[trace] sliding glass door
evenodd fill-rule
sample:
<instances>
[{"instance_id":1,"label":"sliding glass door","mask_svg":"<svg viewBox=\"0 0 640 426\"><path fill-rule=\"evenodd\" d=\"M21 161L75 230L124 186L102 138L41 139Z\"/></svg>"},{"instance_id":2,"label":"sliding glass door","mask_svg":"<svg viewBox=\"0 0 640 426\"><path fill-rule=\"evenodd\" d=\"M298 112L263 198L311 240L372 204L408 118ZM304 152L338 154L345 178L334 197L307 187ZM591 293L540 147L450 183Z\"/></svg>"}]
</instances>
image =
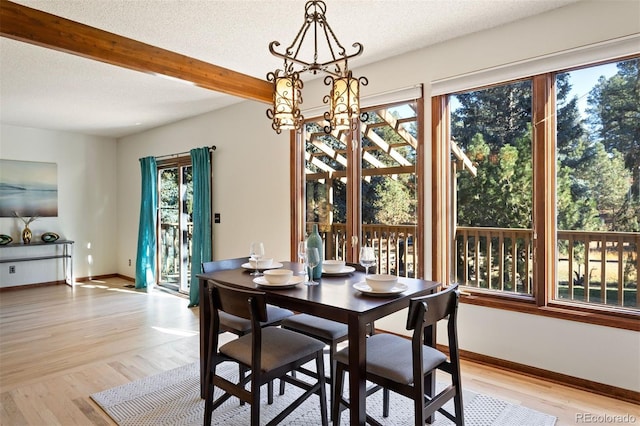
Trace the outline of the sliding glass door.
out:
<instances>
[{"instance_id":1,"label":"sliding glass door","mask_svg":"<svg viewBox=\"0 0 640 426\"><path fill-rule=\"evenodd\" d=\"M158 182L159 198L157 243L158 255L158 284L176 291L187 293L189 288L190 275L191 241L193 225L192 218L193 194L192 170L190 157L182 157L165 161L158 164Z\"/></svg>"}]
</instances>

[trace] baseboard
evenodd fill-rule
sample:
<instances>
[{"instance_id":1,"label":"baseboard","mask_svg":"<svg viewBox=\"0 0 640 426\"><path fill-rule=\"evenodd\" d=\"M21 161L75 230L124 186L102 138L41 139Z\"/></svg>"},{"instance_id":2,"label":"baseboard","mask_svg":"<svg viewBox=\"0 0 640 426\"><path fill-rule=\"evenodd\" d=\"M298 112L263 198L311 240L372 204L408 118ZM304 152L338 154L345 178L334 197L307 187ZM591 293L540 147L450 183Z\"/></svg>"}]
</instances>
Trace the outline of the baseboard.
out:
<instances>
[{"instance_id":1,"label":"baseboard","mask_svg":"<svg viewBox=\"0 0 640 426\"><path fill-rule=\"evenodd\" d=\"M45 282L3 287L0 288L0 292L5 291L9 291L32 288L37 287L41 287L57 285L66 285L66 281L62 280L57 281ZM103 275L94 276L86 277L76 277L74 281L77 283L81 283L85 282L92 281L102 280L110 278L120 278L131 282L135 282L135 279L125 276L118 274L105 274Z\"/></svg>"},{"instance_id":2,"label":"baseboard","mask_svg":"<svg viewBox=\"0 0 640 426\"><path fill-rule=\"evenodd\" d=\"M123 279L130 282L135 282L135 278L119 274L115 274L114 276L118 278Z\"/></svg>"},{"instance_id":3,"label":"baseboard","mask_svg":"<svg viewBox=\"0 0 640 426\"><path fill-rule=\"evenodd\" d=\"M21 285L2 287L0 288L0 292L8 291L12 291L31 288L50 286L57 285L66 285L66 283L63 279L58 281L56 281L37 283L27 284Z\"/></svg>"},{"instance_id":4,"label":"baseboard","mask_svg":"<svg viewBox=\"0 0 640 426\"><path fill-rule=\"evenodd\" d=\"M460 358L466 360L496 368L540 379L608 397L636 404L640 403L640 392L617 387L543 369L522 364L464 350L460 350ZM438 345L441 350L448 352L447 346L442 348Z\"/></svg>"},{"instance_id":5,"label":"baseboard","mask_svg":"<svg viewBox=\"0 0 640 426\"><path fill-rule=\"evenodd\" d=\"M93 276L87 277L76 277L75 280L76 283L80 283L84 282L102 280L110 278L114 278L118 277L118 274L106 274L104 275Z\"/></svg>"}]
</instances>

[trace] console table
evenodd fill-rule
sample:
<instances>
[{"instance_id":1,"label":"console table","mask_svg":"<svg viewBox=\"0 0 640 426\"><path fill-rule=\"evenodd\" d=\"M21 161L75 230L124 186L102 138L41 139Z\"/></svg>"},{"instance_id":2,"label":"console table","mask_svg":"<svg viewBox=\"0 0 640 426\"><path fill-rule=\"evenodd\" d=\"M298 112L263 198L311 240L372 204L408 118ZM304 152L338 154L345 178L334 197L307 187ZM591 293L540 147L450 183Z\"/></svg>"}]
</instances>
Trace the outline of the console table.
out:
<instances>
[{"instance_id":1,"label":"console table","mask_svg":"<svg viewBox=\"0 0 640 426\"><path fill-rule=\"evenodd\" d=\"M26 249L36 247L50 246L54 248L54 253L50 254L39 254L32 256L25 256L0 258L0 264L21 262L36 261L52 259L62 259L65 278L65 283L72 286L74 282L73 271L73 247L74 241L66 240L59 240L52 242L48 242L34 241L28 244L20 243L12 243L4 245L0 245L0 249L8 249L21 247ZM61 247L62 253L57 249Z\"/></svg>"}]
</instances>

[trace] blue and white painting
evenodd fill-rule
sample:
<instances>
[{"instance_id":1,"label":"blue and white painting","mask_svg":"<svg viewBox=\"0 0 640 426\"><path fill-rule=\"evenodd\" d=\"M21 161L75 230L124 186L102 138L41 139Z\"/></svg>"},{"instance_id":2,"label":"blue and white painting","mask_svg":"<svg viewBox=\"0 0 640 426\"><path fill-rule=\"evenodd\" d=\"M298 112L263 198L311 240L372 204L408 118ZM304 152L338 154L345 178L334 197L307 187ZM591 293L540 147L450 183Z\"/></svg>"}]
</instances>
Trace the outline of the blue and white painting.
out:
<instances>
[{"instance_id":1,"label":"blue and white painting","mask_svg":"<svg viewBox=\"0 0 640 426\"><path fill-rule=\"evenodd\" d=\"M57 163L52 163L8 160L0 159L0 217L14 217L18 215L22 217L30 217L34 216L45 217L57 217L58 209Z\"/></svg>"}]
</instances>

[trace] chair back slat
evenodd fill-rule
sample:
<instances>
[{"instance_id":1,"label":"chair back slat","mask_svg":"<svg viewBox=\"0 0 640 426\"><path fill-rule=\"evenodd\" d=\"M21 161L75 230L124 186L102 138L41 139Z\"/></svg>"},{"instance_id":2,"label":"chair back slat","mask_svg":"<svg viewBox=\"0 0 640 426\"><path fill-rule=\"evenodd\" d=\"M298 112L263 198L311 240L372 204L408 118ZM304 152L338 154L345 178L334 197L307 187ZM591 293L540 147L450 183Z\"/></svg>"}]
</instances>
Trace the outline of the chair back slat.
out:
<instances>
[{"instance_id":1,"label":"chair back slat","mask_svg":"<svg viewBox=\"0 0 640 426\"><path fill-rule=\"evenodd\" d=\"M240 268L242 264L248 262L248 257L238 257L240 258L235 258L219 260L215 261L203 262L201 265L203 273L208 273L215 272L220 270L224 270L235 269Z\"/></svg>"},{"instance_id":2,"label":"chair back slat","mask_svg":"<svg viewBox=\"0 0 640 426\"><path fill-rule=\"evenodd\" d=\"M251 320L254 322L262 322L267 321L266 300L265 293L246 289L228 287L222 284L210 280L213 285L211 294L214 308L235 316Z\"/></svg>"},{"instance_id":3,"label":"chair back slat","mask_svg":"<svg viewBox=\"0 0 640 426\"><path fill-rule=\"evenodd\" d=\"M457 283L437 293L417 298L411 298L407 320L407 330L421 329L428 326L433 325L455 312L459 295Z\"/></svg>"}]
</instances>

